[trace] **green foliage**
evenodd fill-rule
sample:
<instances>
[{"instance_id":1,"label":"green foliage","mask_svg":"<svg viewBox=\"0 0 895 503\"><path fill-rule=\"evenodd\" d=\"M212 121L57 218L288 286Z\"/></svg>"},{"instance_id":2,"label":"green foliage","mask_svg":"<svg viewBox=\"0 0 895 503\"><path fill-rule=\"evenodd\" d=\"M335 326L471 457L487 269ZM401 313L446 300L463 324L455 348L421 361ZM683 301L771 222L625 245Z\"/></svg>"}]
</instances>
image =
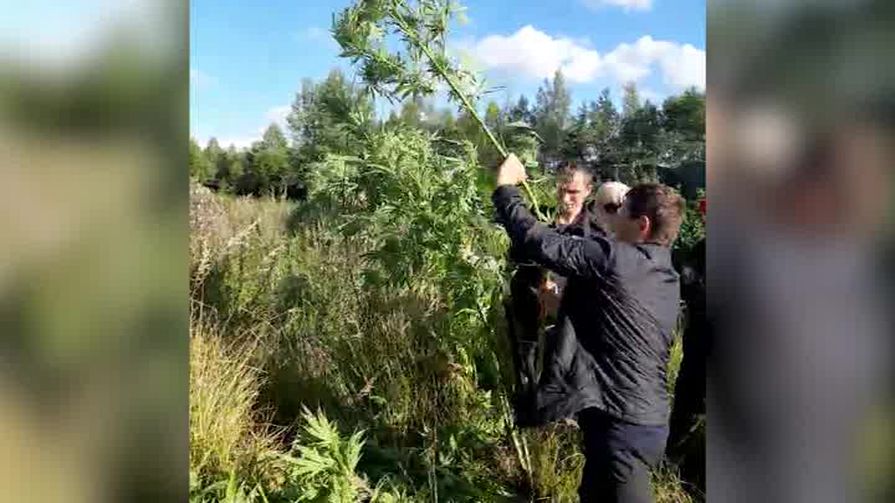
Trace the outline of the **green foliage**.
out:
<instances>
[{"instance_id":1,"label":"green foliage","mask_svg":"<svg viewBox=\"0 0 895 503\"><path fill-rule=\"evenodd\" d=\"M698 209L698 200L704 196L704 190L699 190L696 198L687 202L685 217L680 229L679 235L674 245L674 249L686 251L691 250L696 243L705 238L705 223L703 218Z\"/></svg>"},{"instance_id":2,"label":"green foliage","mask_svg":"<svg viewBox=\"0 0 895 503\"><path fill-rule=\"evenodd\" d=\"M290 167L287 141L281 129L275 124L271 124L265 131L261 141L255 142L247 154L246 159L251 171L261 186L266 187L273 193L282 193L285 189L287 173Z\"/></svg>"},{"instance_id":3,"label":"green foliage","mask_svg":"<svg viewBox=\"0 0 895 503\"><path fill-rule=\"evenodd\" d=\"M625 114L620 133L620 140L622 145L621 154L627 161L623 173L620 178L630 184L659 181L657 169L658 161L658 144L661 131L660 120L660 111L648 100L645 104Z\"/></svg>"},{"instance_id":4,"label":"green foliage","mask_svg":"<svg viewBox=\"0 0 895 503\"><path fill-rule=\"evenodd\" d=\"M256 483L250 490L248 484L244 481L240 481L235 471L231 472L228 478L220 480L207 486L203 486L191 471L190 478L190 491L189 499L190 503L267 503L268 499L261 485Z\"/></svg>"},{"instance_id":5,"label":"green foliage","mask_svg":"<svg viewBox=\"0 0 895 503\"><path fill-rule=\"evenodd\" d=\"M451 20L462 8L451 0L420 0L414 3L403 0L371 0L357 2L343 11L333 22L333 34L342 49L341 55L360 67L360 73L369 90L390 100L432 95L440 82L448 85L449 95L479 126L502 160L509 153L478 113L476 103L482 90L478 77L448 57L445 40ZM390 52L385 36L388 32L400 35L400 50ZM523 185L531 200L536 214L540 217L539 204L524 180Z\"/></svg>"},{"instance_id":6,"label":"green foliage","mask_svg":"<svg viewBox=\"0 0 895 503\"><path fill-rule=\"evenodd\" d=\"M535 124L534 112L531 110L528 99L525 95L520 95L520 96L516 104L511 107L507 114L507 118L508 122L520 122L525 124L530 127Z\"/></svg>"},{"instance_id":7,"label":"green foliage","mask_svg":"<svg viewBox=\"0 0 895 503\"><path fill-rule=\"evenodd\" d=\"M583 106L569 131L563 149L563 154L565 158L589 163L597 168L603 167L607 168L617 166L621 160L621 147L619 133L622 124L621 119L610 97L610 91L606 87L596 101L592 101ZM610 174L609 169L604 169L604 175ZM610 173L614 175L614 168Z\"/></svg>"},{"instance_id":8,"label":"green foliage","mask_svg":"<svg viewBox=\"0 0 895 503\"><path fill-rule=\"evenodd\" d=\"M299 435L294 441L289 454L281 454L279 458L287 463L287 484L289 488L285 493L291 501L304 502L353 503L367 491L366 482L354 472L360 460L363 444L363 433L359 431L354 433L347 438L342 437L335 424L319 411L315 414L306 409L301 413L304 424Z\"/></svg>"},{"instance_id":9,"label":"green foliage","mask_svg":"<svg viewBox=\"0 0 895 503\"><path fill-rule=\"evenodd\" d=\"M369 96L348 81L340 70L334 68L323 82L315 84L309 80L305 80L300 91L296 96L287 120L293 141L297 149L296 156L300 163L310 163L322 161L328 154L343 154L356 153L356 141L372 127L373 119L373 103Z\"/></svg>"},{"instance_id":10,"label":"green foliage","mask_svg":"<svg viewBox=\"0 0 895 503\"><path fill-rule=\"evenodd\" d=\"M443 39L460 6L450 1L369 0L357 2L334 18L333 33L345 56L357 66L366 89L355 87L337 70L320 83L304 82L288 117L290 141L274 127L248 151L216 152L217 178L240 193L281 193L294 182L307 190L302 203L293 206L264 199L214 198L223 209L194 232L205 245L193 247L193 299L230 339L255 344L246 373L219 372L245 387L217 386L239 400L220 416L246 418L217 444L232 457L212 471L201 455L190 456L196 479L190 497L320 501L488 501L544 498L562 501L574 499L581 462L576 429L566 425L535 432L513 431L506 404L510 379L502 305L507 239L491 220L489 171L503 156L504 149L517 153L529 167L530 189L538 201L556 198L551 171L537 166L537 158L584 161L601 173L631 181L658 177L657 166L676 171L683 162L698 162L700 102L705 97L696 92L667 100L661 110L638 99L635 86L628 90L624 113L617 112L607 89L570 118L570 97L560 74L544 85L534 108L525 97L504 109L491 102L479 116L480 81L447 56ZM259 455L248 439L267 431L258 411L270 410L269 420L296 437L289 445L265 444L269 456ZM427 99L443 82L461 113L437 113ZM705 232L690 207L677 247L690 247ZM377 122L368 90L400 103L385 123ZM675 481L668 481L666 494L677 495ZM342 436L335 422L356 434Z\"/></svg>"},{"instance_id":11,"label":"green foliage","mask_svg":"<svg viewBox=\"0 0 895 503\"><path fill-rule=\"evenodd\" d=\"M597 100L583 104L566 132L561 150L563 159L576 161L590 166L599 177L620 180L630 185L646 181L658 181L680 188L683 194L690 198L695 197L696 190L705 186L704 94L691 89L677 96L668 97L660 109L648 101L642 102L636 84L630 83L623 88L623 112L619 113L612 102L608 88L603 90Z\"/></svg>"},{"instance_id":12,"label":"green foliage","mask_svg":"<svg viewBox=\"0 0 895 503\"><path fill-rule=\"evenodd\" d=\"M205 150L205 154L207 158L213 165L217 164L224 152L223 151L217 139L213 137L208 140Z\"/></svg>"},{"instance_id":13,"label":"green foliage","mask_svg":"<svg viewBox=\"0 0 895 503\"><path fill-rule=\"evenodd\" d=\"M461 9L453 1L437 0L423 0L413 3L400 0L374 0L357 2L342 12L334 21L332 34L343 50L341 56L360 66L361 77L371 90L390 99L429 95L435 92L439 79L448 79L453 96L462 102L475 98L479 91L475 77L472 73L463 70L448 58L445 41L450 22ZM390 33L397 33L403 43L402 50L390 51L385 38Z\"/></svg>"},{"instance_id":14,"label":"green foliage","mask_svg":"<svg viewBox=\"0 0 895 503\"><path fill-rule=\"evenodd\" d=\"M559 423L526 432L532 452L532 461L535 474L532 491L536 498L548 499L554 501L569 501L576 497L584 461L584 456L580 449L581 437L579 430L565 423Z\"/></svg>"},{"instance_id":15,"label":"green foliage","mask_svg":"<svg viewBox=\"0 0 895 503\"><path fill-rule=\"evenodd\" d=\"M627 82L623 87L623 108L622 113L624 117L632 117L641 108L642 104L638 89L635 82Z\"/></svg>"},{"instance_id":16,"label":"green foliage","mask_svg":"<svg viewBox=\"0 0 895 503\"><path fill-rule=\"evenodd\" d=\"M679 132L685 139L693 141L705 138L705 94L692 88L679 95L668 97L663 104L663 126L667 129Z\"/></svg>"},{"instance_id":17,"label":"green foliage","mask_svg":"<svg viewBox=\"0 0 895 503\"><path fill-rule=\"evenodd\" d=\"M192 137L189 144L189 169L190 177L200 182L205 182L210 177L212 169L212 165L202 150Z\"/></svg>"},{"instance_id":18,"label":"green foliage","mask_svg":"<svg viewBox=\"0 0 895 503\"><path fill-rule=\"evenodd\" d=\"M222 156L217 165L216 178L222 186L229 188L235 188L237 181L246 173L246 157L245 153L237 151L235 147L231 145Z\"/></svg>"},{"instance_id":19,"label":"green foliage","mask_svg":"<svg viewBox=\"0 0 895 503\"><path fill-rule=\"evenodd\" d=\"M454 307L456 324L470 317L479 325L490 309L501 285L502 261L500 261L502 236L490 223L488 192L479 190L475 152L468 143L453 156L440 155L433 147L434 136L418 130L398 129L383 131L371 136L361 157L335 156L316 167L311 185L311 199L323 202L330 208L337 208L348 230L356 230L365 241L378 244L365 256L370 260L365 271L366 281L396 287L407 287L418 283L436 284L446 294L445 302Z\"/></svg>"},{"instance_id":20,"label":"green foliage","mask_svg":"<svg viewBox=\"0 0 895 503\"><path fill-rule=\"evenodd\" d=\"M570 93L565 84L565 80L561 71L557 70L551 83L545 80L542 87L537 91L536 106L534 111L535 129L543 140L541 152L542 156L547 163L556 161L561 158L561 150L566 137L570 112L571 100Z\"/></svg>"},{"instance_id":21,"label":"green foliage","mask_svg":"<svg viewBox=\"0 0 895 503\"><path fill-rule=\"evenodd\" d=\"M289 216L288 205L268 200L212 197L222 209L206 227L208 246L222 251L197 252L193 257L214 257L202 288L194 289L194 303L201 303L205 319L227 320L219 326L221 339L253 343L257 350L228 353L251 357L249 366L235 366L222 359L208 385L191 388L191 403L200 390L217 391L217 398L202 403L234 403L230 396L254 396L251 418L228 445L237 466L237 487L248 496L257 485L271 501L292 501L307 493L293 473L294 465L277 455L250 454L260 450L240 448L270 421L296 434L297 446L312 447L323 457L335 457L318 486L332 487L352 480L362 501L429 501L451 497L455 501L509 501L542 497L562 501L573 499L581 457L575 430L564 426L537 433L507 431L505 350L501 282L502 261L473 268L477 260L503 256L507 243L497 228L473 215L490 213L486 198L464 174L474 169L475 152L468 144L466 157L442 159L432 133L401 129L374 134L362 148L370 153L359 160L330 157L317 172L328 177L318 180L314 193ZM230 477L229 469L197 470L202 456L193 456L190 463L198 474L194 495L213 485L205 500L221 500ZM442 218L436 208L464 198L470 210L446 215L457 229L434 222L439 239L425 239L426 220ZM320 437L335 439L335 421L347 431L366 431L357 464L347 455L350 434L322 446ZM333 433L309 435L304 413L307 407L324 411L330 425L312 428ZM258 394L242 395L224 383L261 382ZM302 459L298 448L273 442L264 449ZM514 448L513 436L527 440L529 455ZM204 417L225 419L234 415L210 410ZM344 188L327 188L326 183L348 180ZM383 233L390 230L394 245L388 249ZM355 479L333 466L352 467ZM237 368L252 369L251 377L236 374ZM387 210L391 198L401 201L399 207ZM389 173L378 172L371 164L387 166ZM269 409L270 420L256 413ZM464 183L450 188L454 177ZM424 218L412 215L422 207Z\"/></svg>"}]
</instances>

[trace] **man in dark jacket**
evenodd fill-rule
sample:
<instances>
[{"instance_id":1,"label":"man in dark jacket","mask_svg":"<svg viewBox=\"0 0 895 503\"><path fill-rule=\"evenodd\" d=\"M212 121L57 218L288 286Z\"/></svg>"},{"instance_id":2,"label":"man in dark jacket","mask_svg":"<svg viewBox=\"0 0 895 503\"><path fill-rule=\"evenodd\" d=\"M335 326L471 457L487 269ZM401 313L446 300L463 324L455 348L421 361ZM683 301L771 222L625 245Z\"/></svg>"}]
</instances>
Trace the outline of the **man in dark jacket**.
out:
<instances>
[{"instance_id":1,"label":"man in dark jacket","mask_svg":"<svg viewBox=\"0 0 895 503\"><path fill-rule=\"evenodd\" d=\"M576 415L584 437L585 466L579 491L582 501L651 502L650 470L662 457L668 433L669 398L666 388L666 373L673 331L678 315L680 296L678 275L672 268L670 246L677 235L683 214L683 201L673 190L658 184L642 184L631 189L612 223L614 238L595 236L589 239L561 235L533 218L515 185L525 179L525 169L513 154L500 167L493 199L498 218L505 227L514 245L535 262L569 279L559 308L558 330L550 345L538 389L537 406L543 417L559 419Z\"/></svg>"},{"instance_id":2,"label":"man in dark jacket","mask_svg":"<svg viewBox=\"0 0 895 503\"><path fill-rule=\"evenodd\" d=\"M562 277L550 274L547 270L525 257L517 247L510 247L510 259L518 264L510 283L510 296L505 307L508 323L508 329L517 375L517 390L513 401L517 426L534 426L540 424L535 409L535 400L541 328L546 319L555 317L555 311L543 301L553 297L543 294L550 289L558 296L565 282ZM560 204L557 209L556 222L550 226L562 234L587 238L593 235L606 233L598 224L598 218L585 203L592 190L592 174L584 168L569 162L557 171L557 199Z\"/></svg>"},{"instance_id":3,"label":"man in dark jacket","mask_svg":"<svg viewBox=\"0 0 895 503\"><path fill-rule=\"evenodd\" d=\"M516 388L513 400L516 426L528 427L543 425L546 421L536 411L537 378L539 371L539 360L543 343L541 335L546 324L550 329L556 319L558 303L566 282L564 277L549 271L527 258L515 248L510 248L510 259L517 264L515 273L510 281L510 295L505 306L510 340L516 373ZM628 187L620 182L609 181L601 184L592 200L588 200L593 188L592 173L585 168L574 163L568 163L559 168L556 174L557 200L560 204L557 209L555 221L551 226L561 234L586 238L597 235L605 237L609 233L608 222L621 205Z\"/></svg>"}]
</instances>

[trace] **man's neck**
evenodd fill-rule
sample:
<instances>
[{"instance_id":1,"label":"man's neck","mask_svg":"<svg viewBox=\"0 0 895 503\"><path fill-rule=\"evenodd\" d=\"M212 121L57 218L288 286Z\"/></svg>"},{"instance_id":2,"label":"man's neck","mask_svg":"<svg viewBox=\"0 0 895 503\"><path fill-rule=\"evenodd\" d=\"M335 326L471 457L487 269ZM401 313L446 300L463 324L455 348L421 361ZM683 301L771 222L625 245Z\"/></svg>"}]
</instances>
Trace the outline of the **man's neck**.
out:
<instances>
[{"instance_id":1,"label":"man's neck","mask_svg":"<svg viewBox=\"0 0 895 503\"><path fill-rule=\"evenodd\" d=\"M569 212L558 215L557 222L561 225L568 225L574 222L580 214L581 212L580 210L576 212Z\"/></svg>"}]
</instances>

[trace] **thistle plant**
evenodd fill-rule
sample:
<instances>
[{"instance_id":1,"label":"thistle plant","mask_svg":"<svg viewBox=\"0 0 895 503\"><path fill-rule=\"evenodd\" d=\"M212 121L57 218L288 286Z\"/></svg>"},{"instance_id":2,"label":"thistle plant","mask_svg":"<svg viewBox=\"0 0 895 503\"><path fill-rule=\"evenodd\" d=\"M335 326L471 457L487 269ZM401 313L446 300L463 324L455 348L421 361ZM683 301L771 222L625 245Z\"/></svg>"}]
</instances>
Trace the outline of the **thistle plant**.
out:
<instances>
[{"instance_id":1,"label":"thistle plant","mask_svg":"<svg viewBox=\"0 0 895 503\"><path fill-rule=\"evenodd\" d=\"M508 155L507 148L489 128L474 106L484 91L482 80L449 57L445 41L451 21L463 14L464 7L451 0L358 0L334 18L332 32L335 39L342 49L341 55L359 67L361 77L370 91L393 102L412 96L424 96L434 94L439 88L439 84L446 84L450 99L456 103L474 119L503 159ZM523 181L523 186L538 217L543 219L537 200L528 184ZM389 35L397 36L398 44L389 44ZM404 50L391 50L389 45L400 47Z\"/></svg>"}]
</instances>

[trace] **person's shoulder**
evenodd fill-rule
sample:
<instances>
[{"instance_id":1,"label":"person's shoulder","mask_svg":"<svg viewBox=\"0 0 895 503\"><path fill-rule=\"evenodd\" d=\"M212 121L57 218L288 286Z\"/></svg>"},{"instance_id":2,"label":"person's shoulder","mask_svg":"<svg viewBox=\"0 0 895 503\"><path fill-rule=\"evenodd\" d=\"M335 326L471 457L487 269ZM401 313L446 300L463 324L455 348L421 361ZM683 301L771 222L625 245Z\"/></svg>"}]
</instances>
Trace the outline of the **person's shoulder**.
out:
<instances>
[{"instance_id":1,"label":"person's shoulder","mask_svg":"<svg viewBox=\"0 0 895 503\"><path fill-rule=\"evenodd\" d=\"M672 263L672 253L669 247L650 243L639 243L635 244L618 241L613 241L615 262L614 263L619 271L626 271L633 274L641 274L647 271L652 272L662 272L672 275L675 280L679 275Z\"/></svg>"}]
</instances>

